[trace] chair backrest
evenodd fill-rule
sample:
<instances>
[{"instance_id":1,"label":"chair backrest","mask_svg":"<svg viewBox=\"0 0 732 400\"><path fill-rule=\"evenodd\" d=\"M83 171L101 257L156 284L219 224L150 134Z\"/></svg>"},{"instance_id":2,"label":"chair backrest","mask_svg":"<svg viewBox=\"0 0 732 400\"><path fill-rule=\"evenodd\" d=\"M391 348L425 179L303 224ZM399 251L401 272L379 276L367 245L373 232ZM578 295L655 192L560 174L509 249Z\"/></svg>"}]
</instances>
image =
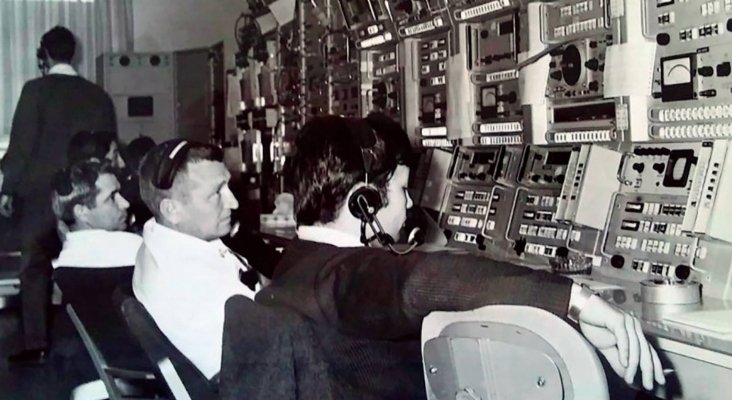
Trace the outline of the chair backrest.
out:
<instances>
[{"instance_id":1,"label":"chair backrest","mask_svg":"<svg viewBox=\"0 0 732 400\"><path fill-rule=\"evenodd\" d=\"M169 391L168 395L177 400L201 399L205 400L218 398L216 385L212 384L195 366L192 362L179 351L158 328L154 320L143 306L132 294L130 286L117 289L115 293L115 302L119 305L126 322L130 330L140 343L151 362L157 367L159 373L167 384Z\"/></svg>"},{"instance_id":2,"label":"chair backrest","mask_svg":"<svg viewBox=\"0 0 732 400\"><path fill-rule=\"evenodd\" d=\"M464 398L469 399L476 398L496 400L503 399L592 399L603 400L609 398L607 383L603 368L595 351L578 331L556 316L544 310L522 306L510 306L498 305L465 312L434 312L424 319L422 329L422 349L426 388L429 400Z\"/></svg>"},{"instance_id":3,"label":"chair backrest","mask_svg":"<svg viewBox=\"0 0 732 400\"><path fill-rule=\"evenodd\" d=\"M127 396L147 395L152 396L162 392L153 372L153 368L135 339L131 337L115 307L112 298L115 287L131 279L133 267L103 268L77 268L63 267L54 271L54 279L62 291L68 314L86 349L105 388L110 399L118 399Z\"/></svg>"},{"instance_id":4,"label":"chair backrest","mask_svg":"<svg viewBox=\"0 0 732 400\"><path fill-rule=\"evenodd\" d=\"M243 296L234 296L226 301L222 356L222 366L220 374L220 395L223 400L268 398L283 400L321 399L325 400L339 398L332 387L327 365L322 356L318 340L306 319L295 311L282 307L266 306L255 302Z\"/></svg>"}]
</instances>

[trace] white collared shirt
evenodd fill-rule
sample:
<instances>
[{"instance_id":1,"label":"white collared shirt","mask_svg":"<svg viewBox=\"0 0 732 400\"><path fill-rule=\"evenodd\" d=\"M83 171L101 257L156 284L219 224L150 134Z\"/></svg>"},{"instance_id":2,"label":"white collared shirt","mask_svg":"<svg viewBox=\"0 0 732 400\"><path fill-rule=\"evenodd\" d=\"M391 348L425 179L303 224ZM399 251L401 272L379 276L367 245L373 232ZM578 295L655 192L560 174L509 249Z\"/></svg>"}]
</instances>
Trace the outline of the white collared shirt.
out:
<instances>
[{"instance_id":1,"label":"white collared shirt","mask_svg":"<svg viewBox=\"0 0 732 400\"><path fill-rule=\"evenodd\" d=\"M78 76L77 71L70 64L64 63L58 63L49 69L48 74L68 75L71 76Z\"/></svg>"},{"instance_id":2,"label":"white collared shirt","mask_svg":"<svg viewBox=\"0 0 732 400\"><path fill-rule=\"evenodd\" d=\"M133 266L135 262L136 255L143 241L142 237L132 233L121 231L109 231L97 229L88 229L69 232L65 236L62 250L57 259L52 261L53 267L107 268L112 267Z\"/></svg>"},{"instance_id":3,"label":"white collared shirt","mask_svg":"<svg viewBox=\"0 0 732 400\"><path fill-rule=\"evenodd\" d=\"M297 229L297 236L301 239L321 243L333 245L333 246L345 248L350 247L364 247L359 238L339 230L322 226L299 226Z\"/></svg>"},{"instance_id":4,"label":"white collared shirt","mask_svg":"<svg viewBox=\"0 0 732 400\"><path fill-rule=\"evenodd\" d=\"M219 372L221 364L224 306L229 297L240 294L254 300L255 293L239 281L239 271L248 269L219 239L208 242L163 226L152 219L145 224L143 231L144 243L138 253L133 278L133 290L135 295L155 320L159 328L178 349L209 379Z\"/></svg>"}]
</instances>

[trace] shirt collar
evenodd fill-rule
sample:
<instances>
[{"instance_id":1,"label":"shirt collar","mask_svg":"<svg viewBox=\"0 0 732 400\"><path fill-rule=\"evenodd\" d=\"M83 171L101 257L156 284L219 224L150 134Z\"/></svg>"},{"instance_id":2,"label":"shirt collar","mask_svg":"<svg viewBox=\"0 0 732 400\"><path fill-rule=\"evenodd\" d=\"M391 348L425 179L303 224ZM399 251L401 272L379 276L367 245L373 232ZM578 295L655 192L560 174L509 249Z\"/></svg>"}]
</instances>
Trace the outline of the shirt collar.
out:
<instances>
[{"instance_id":1,"label":"shirt collar","mask_svg":"<svg viewBox=\"0 0 732 400\"><path fill-rule=\"evenodd\" d=\"M210 253L215 252L219 254L231 250L219 239L207 241L198 238L175 230L160 224L152 217L150 220L145 223L143 230L143 237L146 244L149 247L165 249L167 254L176 254L181 257L185 257L191 254Z\"/></svg>"},{"instance_id":2,"label":"shirt collar","mask_svg":"<svg viewBox=\"0 0 732 400\"><path fill-rule=\"evenodd\" d=\"M342 231L324 226L301 226L297 228L297 234L300 239L321 243L329 244L338 247L364 247L359 238L358 238Z\"/></svg>"},{"instance_id":3,"label":"shirt collar","mask_svg":"<svg viewBox=\"0 0 732 400\"><path fill-rule=\"evenodd\" d=\"M78 74L74 68L70 64L64 63L58 63L49 69L48 74L55 74L62 75L77 76Z\"/></svg>"},{"instance_id":4,"label":"shirt collar","mask_svg":"<svg viewBox=\"0 0 732 400\"><path fill-rule=\"evenodd\" d=\"M63 248L57 259L52 261L53 267L87 267L96 268L130 266L134 265L137 252L142 242L142 238L132 233L121 231L109 231L97 229L86 229L88 230L73 231L66 234L64 239Z\"/></svg>"}]
</instances>

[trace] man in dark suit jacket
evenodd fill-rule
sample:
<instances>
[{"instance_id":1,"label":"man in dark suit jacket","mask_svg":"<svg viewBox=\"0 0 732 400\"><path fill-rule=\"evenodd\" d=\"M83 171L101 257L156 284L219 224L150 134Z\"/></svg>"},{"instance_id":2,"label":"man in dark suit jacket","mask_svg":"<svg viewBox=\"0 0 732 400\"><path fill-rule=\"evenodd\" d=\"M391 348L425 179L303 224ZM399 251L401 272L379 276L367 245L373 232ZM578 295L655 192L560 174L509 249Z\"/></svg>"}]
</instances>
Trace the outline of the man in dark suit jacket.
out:
<instances>
[{"instance_id":1,"label":"man in dark suit jacket","mask_svg":"<svg viewBox=\"0 0 732 400\"><path fill-rule=\"evenodd\" d=\"M11 365L41 364L45 361L48 344L47 324L52 272L50 261L58 253L60 244L55 231L55 222L50 202L50 182L54 173L66 165L66 149L72 135L80 130L97 131L117 131L113 102L103 89L79 76L70 64L76 45L75 36L67 29L58 25L43 35L38 55L49 69L45 76L27 82L24 86L14 114L8 151L0 164L4 177L0 198L0 212L6 216L13 212L19 212L22 259L20 278L21 290L22 320L25 350L9 358Z\"/></svg>"},{"instance_id":2,"label":"man in dark suit jacket","mask_svg":"<svg viewBox=\"0 0 732 400\"><path fill-rule=\"evenodd\" d=\"M527 305L540 308L579 324L584 335L603 354L615 371L631 383L640 365L644 386L650 390L655 382L665 383L658 356L646 340L636 319L612 307L598 296L563 277L482 257L464 255L413 253L399 256L383 249L364 247L375 241L390 249L412 203L407 192L411 151L407 135L400 127L383 116L372 115L365 121L330 116L316 118L305 125L295 140L295 154L287 159L285 178L294 195L299 237L290 243L275 270L272 283L257 294L256 301L266 305L284 306L301 314L310 322L316 349L328 367L326 391L311 398L378 399L423 399L426 395L422 369L419 336L423 318L433 311L464 311L495 304ZM221 384L224 391L236 377L229 372L236 371L236 360L230 365L222 365Z\"/></svg>"}]
</instances>

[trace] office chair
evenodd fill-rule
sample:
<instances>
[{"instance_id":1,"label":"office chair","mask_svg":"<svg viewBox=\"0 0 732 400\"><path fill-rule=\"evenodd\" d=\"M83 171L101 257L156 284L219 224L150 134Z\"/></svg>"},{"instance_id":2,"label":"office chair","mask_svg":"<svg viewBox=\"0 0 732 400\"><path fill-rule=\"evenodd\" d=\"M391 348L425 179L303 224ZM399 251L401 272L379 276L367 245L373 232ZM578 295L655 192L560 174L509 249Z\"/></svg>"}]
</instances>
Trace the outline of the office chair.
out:
<instances>
[{"instance_id":1,"label":"office chair","mask_svg":"<svg viewBox=\"0 0 732 400\"><path fill-rule=\"evenodd\" d=\"M464 312L434 312L424 319L422 329L422 354L428 400L459 399L463 400L546 399L582 399L605 400L609 398L607 383L603 368L595 351L579 332L558 317L541 309L523 306L495 305Z\"/></svg>"},{"instance_id":2,"label":"office chair","mask_svg":"<svg viewBox=\"0 0 732 400\"><path fill-rule=\"evenodd\" d=\"M142 304L132 295L131 287L125 286L115 291L114 297L115 303L119 305L123 315L130 330L142 346L149 359L157 368L167 387L167 395L176 400L209 400L218 399L217 386L212 383L196 368L194 364L177 349L159 329L153 319Z\"/></svg>"},{"instance_id":3,"label":"office chair","mask_svg":"<svg viewBox=\"0 0 732 400\"><path fill-rule=\"evenodd\" d=\"M132 267L103 268L84 268L62 267L54 270L54 280L63 293L63 299L66 304L66 310L75 329L81 338L100 379L75 388L71 399L80 400L107 398L115 400L133 396L137 398L153 398L161 394L161 386L153 373L153 367L146 358L142 349L124 326L122 318L116 311L112 299L112 293L119 284L131 280Z\"/></svg>"},{"instance_id":4,"label":"office chair","mask_svg":"<svg viewBox=\"0 0 732 400\"><path fill-rule=\"evenodd\" d=\"M109 365L104 355L95 342L92 336L71 304L66 305L67 312L75 328L79 334L91 358L95 368L101 379L78 386L74 389L71 396L72 400L81 400L102 399L119 400L131 398L140 399L148 399L158 398L160 391L155 375L148 371L119 368Z\"/></svg>"}]
</instances>

